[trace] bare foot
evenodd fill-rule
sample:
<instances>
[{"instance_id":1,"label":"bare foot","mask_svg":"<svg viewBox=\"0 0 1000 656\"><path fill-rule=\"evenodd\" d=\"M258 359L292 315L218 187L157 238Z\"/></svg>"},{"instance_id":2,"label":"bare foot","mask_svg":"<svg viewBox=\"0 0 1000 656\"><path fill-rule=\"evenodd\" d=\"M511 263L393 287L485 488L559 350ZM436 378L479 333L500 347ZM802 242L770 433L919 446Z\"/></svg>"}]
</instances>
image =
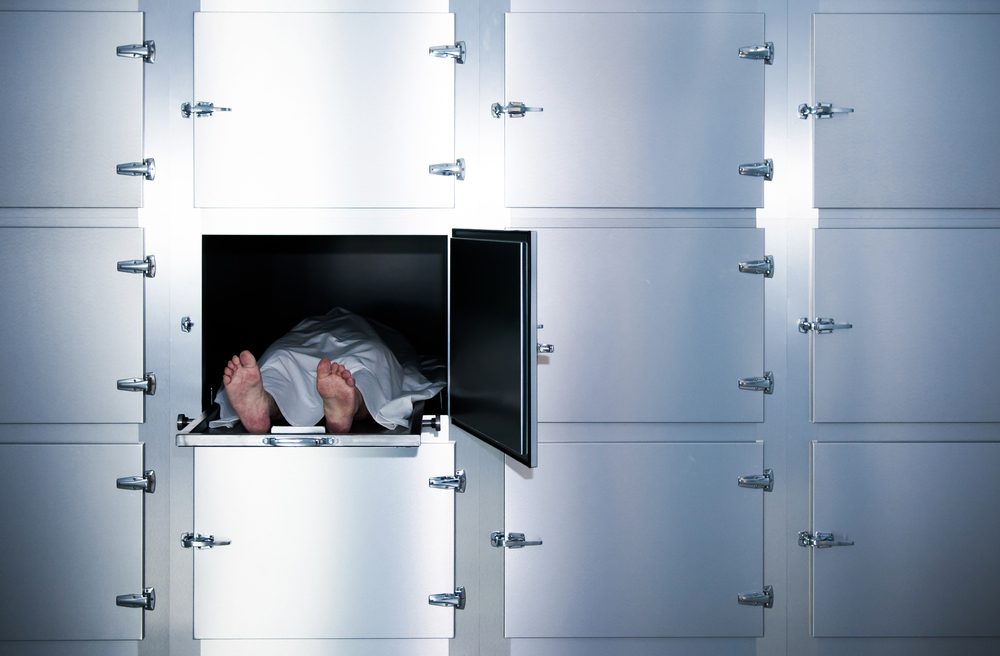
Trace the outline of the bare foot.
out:
<instances>
[{"instance_id":1,"label":"bare foot","mask_svg":"<svg viewBox=\"0 0 1000 656\"><path fill-rule=\"evenodd\" d=\"M350 372L339 363L335 363L324 357L319 362L317 366L317 390L323 400L324 412L327 433L340 434L349 432L355 417L364 406L361 395L356 386L354 378Z\"/></svg>"},{"instance_id":2,"label":"bare foot","mask_svg":"<svg viewBox=\"0 0 1000 656\"><path fill-rule=\"evenodd\" d=\"M233 356L226 366L223 375L223 384L230 402L247 432L257 434L267 433L271 426L271 416L277 414L277 407L271 395L264 390L255 357L248 351L244 350L237 356Z\"/></svg>"}]
</instances>

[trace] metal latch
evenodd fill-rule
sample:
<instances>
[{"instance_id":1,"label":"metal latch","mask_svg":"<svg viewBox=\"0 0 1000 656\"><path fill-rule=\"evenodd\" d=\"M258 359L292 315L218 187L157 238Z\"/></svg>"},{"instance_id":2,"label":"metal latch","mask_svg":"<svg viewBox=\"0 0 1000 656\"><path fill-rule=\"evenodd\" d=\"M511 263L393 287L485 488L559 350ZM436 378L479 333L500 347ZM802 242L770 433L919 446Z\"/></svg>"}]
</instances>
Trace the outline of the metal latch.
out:
<instances>
[{"instance_id":1,"label":"metal latch","mask_svg":"<svg viewBox=\"0 0 1000 656\"><path fill-rule=\"evenodd\" d=\"M755 177L763 177L765 181L769 181L773 180L773 176L774 168L772 159L766 159L762 162L747 163L739 165L738 170L739 175Z\"/></svg>"},{"instance_id":2,"label":"metal latch","mask_svg":"<svg viewBox=\"0 0 1000 656\"><path fill-rule=\"evenodd\" d=\"M526 540L525 534L512 532L507 534L505 538L503 531L493 531L490 536L491 546L499 548L521 548L529 546L539 546L543 544L543 540L529 541Z\"/></svg>"},{"instance_id":3,"label":"metal latch","mask_svg":"<svg viewBox=\"0 0 1000 656\"><path fill-rule=\"evenodd\" d=\"M773 469L764 469L763 474L759 475L747 475L738 477L738 486L743 488L760 489L766 492L773 492L774 484L774 478Z\"/></svg>"},{"instance_id":4,"label":"metal latch","mask_svg":"<svg viewBox=\"0 0 1000 656\"><path fill-rule=\"evenodd\" d=\"M466 592L464 586L457 586L454 593L449 593L433 594L428 596L428 603L432 605L448 607L452 607L458 610L464 609L466 601Z\"/></svg>"},{"instance_id":5,"label":"metal latch","mask_svg":"<svg viewBox=\"0 0 1000 656\"><path fill-rule=\"evenodd\" d=\"M214 103L205 101L199 101L193 104L188 102L182 102L181 113L184 118L189 118L193 116L197 118L213 115L214 112L231 112L231 108L214 106Z\"/></svg>"},{"instance_id":6,"label":"metal latch","mask_svg":"<svg viewBox=\"0 0 1000 656\"><path fill-rule=\"evenodd\" d=\"M464 493L466 489L466 475L465 470L457 470L453 476L443 476L433 477L428 480L429 487L440 489L452 489L459 493Z\"/></svg>"},{"instance_id":7,"label":"metal latch","mask_svg":"<svg viewBox=\"0 0 1000 656\"><path fill-rule=\"evenodd\" d=\"M541 354L549 354L554 353L556 347L552 344L537 343L537 352Z\"/></svg>"},{"instance_id":8,"label":"metal latch","mask_svg":"<svg viewBox=\"0 0 1000 656\"><path fill-rule=\"evenodd\" d=\"M511 118L519 118L524 116L528 112L541 112L545 109L541 107L530 107L519 101L512 101L506 105L502 105L498 102L492 104L491 109L492 115L496 118L500 118L502 114L506 114Z\"/></svg>"},{"instance_id":9,"label":"metal latch","mask_svg":"<svg viewBox=\"0 0 1000 656\"><path fill-rule=\"evenodd\" d=\"M140 608L151 611L155 609L156 601L155 589L151 587L143 588L142 593L135 593L116 596L116 605L124 607Z\"/></svg>"},{"instance_id":10,"label":"metal latch","mask_svg":"<svg viewBox=\"0 0 1000 656\"><path fill-rule=\"evenodd\" d=\"M156 378L154 373L146 373L143 378L137 378L119 379L117 382L117 389L123 391L142 392L149 396L155 395L156 387Z\"/></svg>"},{"instance_id":11,"label":"metal latch","mask_svg":"<svg viewBox=\"0 0 1000 656\"><path fill-rule=\"evenodd\" d=\"M187 532L182 535L181 543L183 548L208 549L218 546L223 546L230 545L231 541L227 539L217 538L212 535L204 535Z\"/></svg>"},{"instance_id":12,"label":"metal latch","mask_svg":"<svg viewBox=\"0 0 1000 656\"><path fill-rule=\"evenodd\" d=\"M154 255L150 255L140 260L126 260L117 262L117 271L128 273L140 273L149 278L155 277L156 271L156 264Z\"/></svg>"},{"instance_id":13,"label":"metal latch","mask_svg":"<svg viewBox=\"0 0 1000 656\"><path fill-rule=\"evenodd\" d=\"M116 165L116 172L119 175L136 176L141 176L150 181L155 179L155 160L152 158L148 158L140 162L129 162Z\"/></svg>"},{"instance_id":14,"label":"metal latch","mask_svg":"<svg viewBox=\"0 0 1000 656\"><path fill-rule=\"evenodd\" d=\"M772 372L766 371L762 377L742 378L738 379L738 386L740 390L755 391L761 391L767 394L773 394L774 384L774 377Z\"/></svg>"},{"instance_id":15,"label":"metal latch","mask_svg":"<svg viewBox=\"0 0 1000 656\"><path fill-rule=\"evenodd\" d=\"M754 60L763 60L766 65L772 65L774 60L774 46L773 42L766 42L762 45L747 46L739 48L739 58Z\"/></svg>"},{"instance_id":16,"label":"metal latch","mask_svg":"<svg viewBox=\"0 0 1000 656\"><path fill-rule=\"evenodd\" d=\"M798 545L802 547L806 547L827 548L839 546L853 546L855 541L837 541L833 533L821 532L811 533L808 531L802 531L798 533Z\"/></svg>"},{"instance_id":17,"label":"metal latch","mask_svg":"<svg viewBox=\"0 0 1000 656\"><path fill-rule=\"evenodd\" d=\"M180 325L182 332L189 333L191 332L194 325L195 325L192 319L188 316L181 317Z\"/></svg>"},{"instance_id":18,"label":"metal latch","mask_svg":"<svg viewBox=\"0 0 1000 656\"><path fill-rule=\"evenodd\" d=\"M140 44L133 44L117 46L117 56L121 57L138 58L142 59L147 63L155 63L156 53L156 48L154 40L147 40Z\"/></svg>"},{"instance_id":19,"label":"metal latch","mask_svg":"<svg viewBox=\"0 0 1000 656\"><path fill-rule=\"evenodd\" d=\"M151 494L155 492L156 484L156 478L155 471L151 469L144 471L142 475L135 476L119 477L116 482L117 489L136 490L142 490L143 492Z\"/></svg>"},{"instance_id":20,"label":"metal latch","mask_svg":"<svg viewBox=\"0 0 1000 656\"><path fill-rule=\"evenodd\" d=\"M804 103L799 105L798 109L799 117L804 120L813 115L820 119L829 119L833 117L833 114L842 113L851 113L855 111L853 108L840 107L836 107L829 103L818 102L814 107Z\"/></svg>"},{"instance_id":21,"label":"metal latch","mask_svg":"<svg viewBox=\"0 0 1000 656\"><path fill-rule=\"evenodd\" d=\"M450 58L454 59L456 64L465 64L466 46L465 41L459 41L453 45L432 46L428 50L428 55L441 58Z\"/></svg>"},{"instance_id":22,"label":"metal latch","mask_svg":"<svg viewBox=\"0 0 1000 656\"><path fill-rule=\"evenodd\" d=\"M465 174L465 163L463 158L459 158L456 162L450 163L445 163L431 164L429 167L429 173L434 175L449 176L453 176L458 180L464 180Z\"/></svg>"},{"instance_id":23,"label":"metal latch","mask_svg":"<svg viewBox=\"0 0 1000 656\"><path fill-rule=\"evenodd\" d=\"M811 321L804 317L799 319L798 324L798 329L800 333L808 333L811 331L821 334L830 333L835 330L848 329L854 328L850 323L837 324L833 318L822 318L818 317Z\"/></svg>"},{"instance_id":24,"label":"metal latch","mask_svg":"<svg viewBox=\"0 0 1000 656\"><path fill-rule=\"evenodd\" d=\"M769 585L765 585L762 592L743 593L739 594L737 600L740 605L758 606L766 608L773 608L774 596L773 587Z\"/></svg>"},{"instance_id":25,"label":"metal latch","mask_svg":"<svg viewBox=\"0 0 1000 656\"><path fill-rule=\"evenodd\" d=\"M738 263L738 270L743 273L755 274L759 274L763 275L767 278L773 278L774 272L774 257L767 254L763 260L756 260Z\"/></svg>"}]
</instances>

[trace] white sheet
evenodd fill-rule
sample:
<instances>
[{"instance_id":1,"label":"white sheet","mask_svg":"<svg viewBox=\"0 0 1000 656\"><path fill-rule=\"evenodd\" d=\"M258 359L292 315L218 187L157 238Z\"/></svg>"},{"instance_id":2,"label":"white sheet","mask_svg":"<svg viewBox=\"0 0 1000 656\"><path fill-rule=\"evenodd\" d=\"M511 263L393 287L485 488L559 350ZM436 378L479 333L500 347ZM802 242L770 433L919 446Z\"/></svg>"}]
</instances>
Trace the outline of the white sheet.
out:
<instances>
[{"instance_id":1,"label":"white sheet","mask_svg":"<svg viewBox=\"0 0 1000 656\"><path fill-rule=\"evenodd\" d=\"M316 389L316 367L323 355L345 366L353 375L369 412L376 422L389 429L408 425L414 401L431 398L445 386L444 380L431 381L421 373L416 356L403 337L388 327L379 325L378 329L362 317L338 307L323 315L305 319L269 347L258 359L264 387L274 398L284 418L293 426L312 426L324 418L322 400ZM233 424L237 417L222 388L215 397L221 408L219 420L212 422L213 427ZM386 341L392 343L395 353L387 346Z\"/></svg>"}]
</instances>

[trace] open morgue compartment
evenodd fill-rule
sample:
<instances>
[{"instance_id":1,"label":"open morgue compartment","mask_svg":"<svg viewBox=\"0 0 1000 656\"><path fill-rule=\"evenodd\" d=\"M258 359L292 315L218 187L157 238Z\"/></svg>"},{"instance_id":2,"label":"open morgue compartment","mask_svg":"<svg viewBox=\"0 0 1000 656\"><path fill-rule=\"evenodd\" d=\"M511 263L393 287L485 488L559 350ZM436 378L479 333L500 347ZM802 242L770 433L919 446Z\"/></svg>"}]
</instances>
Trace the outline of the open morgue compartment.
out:
<instances>
[{"instance_id":1,"label":"open morgue compartment","mask_svg":"<svg viewBox=\"0 0 1000 656\"><path fill-rule=\"evenodd\" d=\"M290 425L282 418L276 419L267 435L250 435L239 421L223 421L232 414L218 403L224 366L235 355L246 349L260 359L269 346L307 318L326 315L337 307L365 319L401 363L408 361L430 381L442 385L447 382L447 237L431 235L407 236L337 235L333 236L205 235L202 244L202 415L181 428L177 444L192 446L244 446L267 445L419 446L423 417L437 426L446 410L446 388L413 403L413 412L389 429L367 416L354 422L348 435L326 435L321 416L315 425ZM302 380L315 377L314 363Z\"/></svg>"}]
</instances>

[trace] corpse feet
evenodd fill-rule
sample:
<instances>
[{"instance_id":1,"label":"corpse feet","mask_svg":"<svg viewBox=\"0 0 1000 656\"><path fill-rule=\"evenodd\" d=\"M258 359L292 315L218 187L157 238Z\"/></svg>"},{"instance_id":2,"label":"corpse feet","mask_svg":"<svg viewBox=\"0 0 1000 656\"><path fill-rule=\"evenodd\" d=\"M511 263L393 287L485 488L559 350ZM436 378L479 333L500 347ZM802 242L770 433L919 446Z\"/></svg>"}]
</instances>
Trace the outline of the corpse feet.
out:
<instances>
[{"instance_id":1,"label":"corpse feet","mask_svg":"<svg viewBox=\"0 0 1000 656\"><path fill-rule=\"evenodd\" d=\"M255 357L248 351L244 350L238 356L234 355L225 368L223 375L223 384L230 402L247 432L255 434L267 433L271 426L271 417L277 415L278 410L273 398L263 387L260 372Z\"/></svg>"},{"instance_id":2,"label":"corpse feet","mask_svg":"<svg viewBox=\"0 0 1000 656\"><path fill-rule=\"evenodd\" d=\"M355 418L364 408L362 397L356 386L353 375L343 366L324 357L318 362L316 376L316 385L323 402L326 429L327 433L340 434L349 432Z\"/></svg>"}]
</instances>

